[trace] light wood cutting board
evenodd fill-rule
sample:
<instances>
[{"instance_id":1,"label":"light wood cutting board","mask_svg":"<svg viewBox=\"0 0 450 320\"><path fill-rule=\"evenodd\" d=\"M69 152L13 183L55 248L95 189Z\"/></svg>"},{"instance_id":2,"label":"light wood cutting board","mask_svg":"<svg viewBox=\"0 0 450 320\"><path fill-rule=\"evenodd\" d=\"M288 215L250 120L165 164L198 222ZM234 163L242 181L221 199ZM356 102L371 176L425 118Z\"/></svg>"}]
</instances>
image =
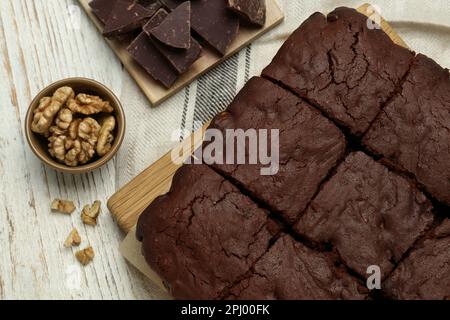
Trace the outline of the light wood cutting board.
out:
<instances>
[{"instance_id":1,"label":"light wood cutting board","mask_svg":"<svg viewBox=\"0 0 450 320\"><path fill-rule=\"evenodd\" d=\"M108 43L149 100L153 106L157 106L178 92L193 81L236 53L261 36L274 28L283 21L284 15L280 8L275 0L267 0L267 16L266 25L262 28L251 28L241 27L237 36L231 45L224 57L221 57L211 49L205 46L200 59L196 61L190 69L178 79L176 83L169 89L166 88L156 81L151 78L144 69L139 66L128 53L125 46L118 41L105 39ZM94 15L89 5L90 0L79 0L81 5L101 33L103 29L101 22Z\"/></svg>"},{"instance_id":2,"label":"light wood cutting board","mask_svg":"<svg viewBox=\"0 0 450 320\"><path fill-rule=\"evenodd\" d=\"M108 203L108 207L114 217L122 230L129 233L121 246L120 251L128 261L136 267L161 288L164 289L164 285L158 275L149 268L140 252L141 244L135 239L135 226L140 215L150 203L159 196L168 192L174 175L180 166L174 164L171 160L171 152L169 152L111 197ZM201 145L206 126L182 143L183 146L189 146L192 152ZM382 28L391 38L396 43L401 46L408 47L407 45L386 21L380 17L380 23ZM358 11L370 17L377 13L373 9L368 3L358 8Z\"/></svg>"}]
</instances>

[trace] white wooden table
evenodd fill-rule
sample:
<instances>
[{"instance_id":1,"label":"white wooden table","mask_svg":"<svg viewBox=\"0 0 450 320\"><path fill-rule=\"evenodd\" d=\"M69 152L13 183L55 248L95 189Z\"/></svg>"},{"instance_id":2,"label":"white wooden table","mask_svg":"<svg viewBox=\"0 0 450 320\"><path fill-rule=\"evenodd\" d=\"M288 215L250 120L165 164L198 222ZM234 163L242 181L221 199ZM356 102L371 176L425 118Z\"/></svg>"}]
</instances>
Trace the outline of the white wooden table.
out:
<instances>
[{"instance_id":1,"label":"white wooden table","mask_svg":"<svg viewBox=\"0 0 450 320\"><path fill-rule=\"evenodd\" d=\"M1 0L0 5L0 108L1 112L0 141L0 299L148 299L153 297L154 286L132 267L128 266L117 250L123 235L110 216L105 205L107 198L116 191L117 158L105 167L93 173L77 176L60 174L42 165L32 153L25 140L23 129L25 115L30 101L43 87L56 80L73 76L83 76L96 79L107 85L120 97L124 81L130 81L112 52L102 39L92 24L71 0ZM49 207L51 200L58 197L73 200L78 208L97 199L103 201L103 213L96 228L82 226L78 211L71 217L51 213ZM77 227L83 238L82 246L92 245L97 254L92 264L84 268L80 267L71 249L63 248L62 243L73 227Z\"/></svg>"}]
</instances>

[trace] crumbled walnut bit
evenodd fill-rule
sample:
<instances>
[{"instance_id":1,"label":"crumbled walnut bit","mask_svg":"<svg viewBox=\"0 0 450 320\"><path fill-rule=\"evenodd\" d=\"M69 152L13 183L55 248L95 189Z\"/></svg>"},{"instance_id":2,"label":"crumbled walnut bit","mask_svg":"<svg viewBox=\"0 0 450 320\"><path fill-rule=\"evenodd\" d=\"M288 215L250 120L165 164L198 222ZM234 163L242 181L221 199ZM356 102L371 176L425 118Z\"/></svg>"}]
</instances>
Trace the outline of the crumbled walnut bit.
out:
<instances>
[{"instance_id":1,"label":"crumbled walnut bit","mask_svg":"<svg viewBox=\"0 0 450 320\"><path fill-rule=\"evenodd\" d=\"M88 265L93 259L95 255L94 251L92 247L89 247L85 249L77 252L76 251L75 256L80 263L84 266Z\"/></svg>"},{"instance_id":2,"label":"crumbled walnut bit","mask_svg":"<svg viewBox=\"0 0 450 320\"><path fill-rule=\"evenodd\" d=\"M78 94L75 99L71 99L68 103L68 107L72 112L77 113L88 116L100 113L112 113L114 110L108 101L103 101L100 97L84 94Z\"/></svg>"},{"instance_id":3,"label":"crumbled walnut bit","mask_svg":"<svg viewBox=\"0 0 450 320\"><path fill-rule=\"evenodd\" d=\"M67 249L68 248L75 246L79 246L81 243L81 238L77 230L77 229L74 228L69 235L64 243L64 245Z\"/></svg>"},{"instance_id":4,"label":"crumbled walnut bit","mask_svg":"<svg viewBox=\"0 0 450 320\"><path fill-rule=\"evenodd\" d=\"M51 206L51 210L59 213L68 214L72 214L75 210L76 208L73 202L72 201L56 199L52 202Z\"/></svg>"},{"instance_id":5,"label":"crumbled walnut bit","mask_svg":"<svg viewBox=\"0 0 450 320\"><path fill-rule=\"evenodd\" d=\"M81 214L81 218L84 224L93 226L97 225L97 219L100 213L101 207L101 202L96 200L92 206L88 205L86 205L83 209Z\"/></svg>"}]
</instances>

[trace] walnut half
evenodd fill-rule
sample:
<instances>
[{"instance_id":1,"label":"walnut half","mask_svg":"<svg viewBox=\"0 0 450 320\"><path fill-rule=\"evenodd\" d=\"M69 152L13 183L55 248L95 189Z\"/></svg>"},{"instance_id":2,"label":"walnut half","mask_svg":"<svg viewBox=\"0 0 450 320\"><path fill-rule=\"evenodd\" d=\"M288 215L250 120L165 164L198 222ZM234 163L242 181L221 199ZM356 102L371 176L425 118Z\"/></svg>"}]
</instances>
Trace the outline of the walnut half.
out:
<instances>
[{"instance_id":1,"label":"walnut half","mask_svg":"<svg viewBox=\"0 0 450 320\"><path fill-rule=\"evenodd\" d=\"M111 149L112 147L112 142L114 141L114 137L113 132L115 128L116 124L116 120L114 116L110 116L105 118L101 121L101 127L100 131L97 145L96 149L97 153L100 157L102 157L108 153Z\"/></svg>"},{"instance_id":2,"label":"walnut half","mask_svg":"<svg viewBox=\"0 0 450 320\"><path fill-rule=\"evenodd\" d=\"M33 132L46 136L49 136L49 130L52 125L55 118L65 104L70 99L74 98L74 92L72 88L68 87L62 87L57 89L52 97L46 97L40 100L39 105L34 112L34 116L31 128Z\"/></svg>"},{"instance_id":3,"label":"walnut half","mask_svg":"<svg viewBox=\"0 0 450 320\"><path fill-rule=\"evenodd\" d=\"M101 202L96 200L92 206L88 205L86 205L83 209L81 214L81 218L84 224L93 226L97 225L97 219L100 213L101 207Z\"/></svg>"}]
</instances>

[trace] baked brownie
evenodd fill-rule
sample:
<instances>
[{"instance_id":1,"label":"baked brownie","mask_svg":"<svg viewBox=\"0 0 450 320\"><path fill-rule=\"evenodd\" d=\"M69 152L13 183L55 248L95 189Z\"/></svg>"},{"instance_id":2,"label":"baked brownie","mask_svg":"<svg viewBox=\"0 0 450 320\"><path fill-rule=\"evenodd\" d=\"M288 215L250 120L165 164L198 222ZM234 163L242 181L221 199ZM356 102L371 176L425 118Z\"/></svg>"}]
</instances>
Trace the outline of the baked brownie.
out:
<instances>
[{"instance_id":1,"label":"baked brownie","mask_svg":"<svg viewBox=\"0 0 450 320\"><path fill-rule=\"evenodd\" d=\"M423 241L412 250L409 256L405 259L385 282L383 288L389 297L396 299L407 300L450 300L450 220L446 220L440 227L436 229L432 236Z\"/></svg>"},{"instance_id":2,"label":"baked brownie","mask_svg":"<svg viewBox=\"0 0 450 320\"><path fill-rule=\"evenodd\" d=\"M275 224L268 219L268 213L261 209L248 198L244 196L232 185L205 165L186 165L179 170L174 178L171 190L168 194L158 198L145 210L138 222L137 236L143 243L143 253L148 263L167 283L175 299L218 299L221 293L243 276L268 249L271 238L277 232Z\"/></svg>"},{"instance_id":3,"label":"baked brownie","mask_svg":"<svg viewBox=\"0 0 450 320\"><path fill-rule=\"evenodd\" d=\"M349 155L345 161L338 167L337 172L325 185L296 225L295 230L312 241L321 244L331 244L338 253L346 265L363 277L367 276L367 268L372 265L380 266L384 278L390 273L395 265L420 236L430 227L433 221L432 206L425 196L409 181L395 174L363 153L359 152Z\"/></svg>"},{"instance_id":4,"label":"baked brownie","mask_svg":"<svg viewBox=\"0 0 450 320\"><path fill-rule=\"evenodd\" d=\"M270 65L263 71L263 75L276 81L287 87L313 104L324 112L332 119L341 125L349 129L351 133L359 136L363 134L378 114L383 106L393 94L407 72L414 55L406 49L394 44L388 36L380 29L369 29L367 17L353 9L345 8L338 8L327 16L316 12L297 29L284 44Z\"/></svg>"},{"instance_id":5,"label":"baked brownie","mask_svg":"<svg viewBox=\"0 0 450 320\"><path fill-rule=\"evenodd\" d=\"M437 63L423 55L419 54L415 60L400 93L387 106L374 123L363 140L364 144L373 152L384 157L384 161L403 171L413 174L422 185L437 199L450 206L450 79L449 70L440 67Z\"/></svg>"},{"instance_id":6,"label":"baked brownie","mask_svg":"<svg viewBox=\"0 0 450 320\"><path fill-rule=\"evenodd\" d=\"M358 299L366 299L367 290L363 288L357 279L346 273L342 267L336 266L336 258L331 254L314 251L287 236L283 236L273 246L268 253L259 260L250 275L231 289L228 299L251 300L308 300L313 299L317 300Z\"/></svg>"},{"instance_id":7,"label":"baked brownie","mask_svg":"<svg viewBox=\"0 0 450 320\"><path fill-rule=\"evenodd\" d=\"M256 130L269 129L269 138L258 143L271 142L270 129L279 129L279 151L279 172L274 171L275 175L261 175L261 169L271 165L262 165L260 161L256 164L249 164L251 156L247 142L246 155L246 164L240 164L235 160L233 165L223 164L214 164L214 168L218 170L224 175L237 182L254 197L261 200L273 211L281 214L288 223L294 223L307 206L319 187L320 183L324 180L331 170L344 155L346 145L344 136L337 127L324 117L315 109L294 95L269 81L261 78L253 78L246 84L226 111L215 118L210 128L224 130L229 129ZM248 141L234 139L235 148L240 147ZM256 151L258 154L262 149Z\"/></svg>"}]
</instances>

